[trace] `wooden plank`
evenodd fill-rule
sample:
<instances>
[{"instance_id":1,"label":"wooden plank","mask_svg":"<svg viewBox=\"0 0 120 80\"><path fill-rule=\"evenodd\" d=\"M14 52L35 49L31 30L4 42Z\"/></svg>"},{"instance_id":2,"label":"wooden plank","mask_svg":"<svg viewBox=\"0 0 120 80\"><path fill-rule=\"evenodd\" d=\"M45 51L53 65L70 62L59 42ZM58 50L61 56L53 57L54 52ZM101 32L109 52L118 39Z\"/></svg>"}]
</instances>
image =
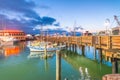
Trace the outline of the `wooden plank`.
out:
<instances>
[{"instance_id":1,"label":"wooden plank","mask_svg":"<svg viewBox=\"0 0 120 80\"><path fill-rule=\"evenodd\" d=\"M119 42L120 44L120 40L112 40L113 44L115 42Z\"/></svg>"},{"instance_id":2,"label":"wooden plank","mask_svg":"<svg viewBox=\"0 0 120 80\"><path fill-rule=\"evenodd\" d=\"M109 48L106 46L101 46L101 48L107 50Z\"/></svg>"},{"instance_id":3,"label":"wooden plank","mask_svg":"<svg viewBox=\"0 0 120 80\"><path fill-rule=\"evenodd\" d=\"M112 36L112 39L120 39L120 36Z\"/></svg>"},{"instance_id":4,"label":"wooden plank","mask_svg":"<svg viewBox=\"0 0 120 80\"><path fill-rule=\"evenodd\" d=\"M120 49L120 46L112 46L112 49Z\"/></svg>"}]
</instances>

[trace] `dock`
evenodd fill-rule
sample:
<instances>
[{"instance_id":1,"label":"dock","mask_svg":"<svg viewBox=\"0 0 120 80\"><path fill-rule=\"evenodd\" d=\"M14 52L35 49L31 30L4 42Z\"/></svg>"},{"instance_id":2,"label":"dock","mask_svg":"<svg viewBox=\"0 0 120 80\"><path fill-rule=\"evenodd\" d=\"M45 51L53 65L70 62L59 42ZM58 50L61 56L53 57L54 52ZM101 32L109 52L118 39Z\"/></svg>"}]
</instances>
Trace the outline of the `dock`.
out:
<instances>
[{"instance_id":1,"label":"dock","mask_svg":"<svg viewBox=\"0 0 120 80\"><path fill-rule=\"evenodd\" d=\"M44 36L45 40L52 42L61 43L69 45L73 45L71 44L82 46L92 46L96 48L107 50L115 52L119 52L120 50L120 36L72 36L68 37L70 36L62 37L54 37L50 36L48 37Z\"/></svg>"},{"instance_id":2,"label":"dock","mask_svg":"<svg viewBox=\"0 0 120 80\"><path fill-rule=\"evenodd\" d=\"M111 74L107 76L116 75L114 74L118 73L118 65L119 67L118 62L119 59L120 61L120 36L118 35L113 35L111 36L62 36L64 37L56 36L43 36L44 40L47 41L48 41L59 44L65 44L67 48L68 47L72 47L74 52L74 49L75 51L77 46L81 46L82 48L82 53L84 56L85 49L83 49L87 46L91 46L94 47L95 53L97 48L98 49L101 55L101 58L103 53L106 57L106 59L110 59L110 60L112 63L112 74ZM107 77L105 76L103 76L103 80L109 80L105 78ZM115 76L116 79L118 76ZM103 52L104 50L104 54ZM101 61L102 63L102 60Z\"/></svg>"}]
</instances>

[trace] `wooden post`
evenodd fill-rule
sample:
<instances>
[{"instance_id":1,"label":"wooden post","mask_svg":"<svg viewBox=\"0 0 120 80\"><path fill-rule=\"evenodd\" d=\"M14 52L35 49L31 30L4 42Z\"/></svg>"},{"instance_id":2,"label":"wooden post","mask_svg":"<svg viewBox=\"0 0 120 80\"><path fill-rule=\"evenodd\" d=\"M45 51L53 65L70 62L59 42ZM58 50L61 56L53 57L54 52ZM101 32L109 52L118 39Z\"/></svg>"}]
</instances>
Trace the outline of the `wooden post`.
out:
<instances>
[{"instance_id":1,"label":"wooden post","mask_svg":"<svg viewBox=\"0 0 120 80\"><path fill-rule=\"evenodd\" d=\"M85 56L85 46L82 46L82 55Z\"/></svg>"},{"instance_id":2,"label":"wooden post","mask_svg":"<svg viewBox=\"0 0 120 80\"><path fill-rule=\"evenodd\" d=\"M110 49L112 49L112 36L110 36Z\"/></svg>"},{"instance_id":3,"label":"wooden post","mask_svg":"<svg viewBox=\"0 0 120 80\"><path fill-rule=\"evenodd\" d=\"M72 44L70 44L70 51L72 51Z\"/></svg>"},{"instance_id":4,"label":"wooden post","mask_svg":"<svg viewBox=\"0 0 120 80\"><path fill-rule=\"evenodd\" d=\"M91 46L93 46L94 37L92 35L91 38Z\"/></svg>"},{"instance_id":5,"label":"wooden post","mask_svg":"<svg viewBox=\"0 0 120 80\"><path fill-rule=\"evenodd\" d=\"M96 48L94 48L94 58L96 61Z\"/></svg>"},{"instance_id":6,"label":"wooden post","mask_svg":"<svg viewBox=\"0 0 120 80\"><path fill-rule=\"evenodd\" d=\"M70 46L68 42L67 46L69 47L67 49L68 51Z\"/></svg>"},{"instance_id":7,"label":"wooden post","mask_svg":"<svg viewBox=\"0 0 120 80\"><path fill-rule=\"evenodd\" d=\"M75 54L77 51L77 45L75 43Z\"/></svg>"},{"instance_id":8,"label":"wooden post","mask_svg":"<svg viewBox=\"0 0 120 80\"><path fill-rule=\"evenodd\" d=\"M112 72L113 74L118 73L118 63L117 58L112 58Z\"/></svg>"},{"instance_id":9,"label":"wooden post","mask_svg":"<svg viewBox=\"0 0 120 80\"><path fill-rule=\"evenodd\" d=\"M57 50L56 53L56 80L61 80L61 56L59 50Z\"/></svg>"},{"instance_id":10,"label":"wooden post","mask_svg":"<svg viewBox=\"0 0 120 80\"><path fill-rule=\"evenodd\" d=\"M72 44L72 50L74 53L74 44Z\"/></svg>"},{"instance_id":11,"label":"wooden post","mask_svg":"<svg viewBox=\"0 0 120 80\"><path fill-rule=\"evenodd\" d=\"M101 36L99 36L98 40L99 38L99 48L101 48Z\"/></svg>"},{"instance_id":12,"label":"wooden post","mask_svg":"<svg viewBox=\"0 0 120 80\"><path fill-rule=\"evenodd\" d=\"M108 36L108 40L107 47L108 49L112 49L112 40L111 36Z\"/></svg>"},{"instance_id":13,"label":"wooden post","mask_svg":"<svg viewBox=\"0 0 120 80\"><path fill-rule=\"evenodd\" d=\"M47 57L47 44L45 44L44 55L45 60Z\"/></svg>"},{"instance_id":14,"label":"wooden post","mask_svg":"<svg viewBox=\"0 0 120 80\"><path fill-rule=\"evenodd\" d=\"M66 45L66 49L68 49L68 43L64 44Z\"/></svg>"},{"instance_id":15,"label":"wooden post","mask_svg":"<svg viewBox=\"0 0 120 80\"><path fill-rule=\"evenodd\" d=\"M100 59L101 64L102 62L102 49L99 49L99 53L100 57L99 55Z\"/></svg>"},{"instance_id":16,"label":"wooden post","mask_svg":"<svg viewBox=\"0 0 120 80\"><path fill-rule=\"evenodd\" d=\"M80 39L79 44L82 45L82 37L80 37Z\"/></svg>"}]
</instances>

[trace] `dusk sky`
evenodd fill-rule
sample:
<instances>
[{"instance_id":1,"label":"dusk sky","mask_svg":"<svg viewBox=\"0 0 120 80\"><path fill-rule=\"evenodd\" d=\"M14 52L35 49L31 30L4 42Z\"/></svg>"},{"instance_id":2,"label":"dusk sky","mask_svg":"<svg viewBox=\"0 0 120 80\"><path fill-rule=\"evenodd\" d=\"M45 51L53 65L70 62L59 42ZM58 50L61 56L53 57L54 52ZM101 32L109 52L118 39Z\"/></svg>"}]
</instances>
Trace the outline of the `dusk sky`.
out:
<instances>
[{"instance_id":1,"label":"dusk sky","mask_svg":"<svg viewBox=\"0 0 120 80\"><path fill-rule=\"evenodd\" d=\"M110 27L114 27L116 22L115 21L113 25L114 18L114 14L115 15L119 16L118 19L120 19L120 4L120 0L0 0L0 29L3 29L4 27L8 29L20 29L26 31L26 33L29 33L36 32L39 27L43 26L44 29L48 29L52 31L56 30L61 31L68 31L73 30L73 26L81 27L85 30L95 31L95 32L99 30L104 30L105 28L105 27L104 23L106 19L109 19L110 21ZM81 29L77 31L82 31Z\"/></svg>"}]
</instances>

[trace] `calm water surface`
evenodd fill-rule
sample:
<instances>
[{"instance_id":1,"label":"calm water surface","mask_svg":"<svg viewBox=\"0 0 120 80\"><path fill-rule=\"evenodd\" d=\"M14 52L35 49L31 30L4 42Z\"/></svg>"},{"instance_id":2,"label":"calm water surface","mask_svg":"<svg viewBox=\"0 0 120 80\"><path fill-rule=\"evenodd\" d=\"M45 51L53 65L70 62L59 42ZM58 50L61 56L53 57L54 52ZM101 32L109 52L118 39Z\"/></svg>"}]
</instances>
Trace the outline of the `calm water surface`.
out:
<instances>
[{"instance_id":1,"label":"calm water surface","mask_svg":"<svg viewBox=\"0 0 120 80\"><path fill-rule=\"evenodd\" d=\"M29 58L30 54L36 54L29 51L29 47L28 49L23 43L18 46L20 50L15 49L13 49L17 51L15 52L10 51L6 52L1 50L0 53L0 80L55 80L56 78L56 55L54 51L53 54L54 52L53 56L47 59L46 60L41 58L37 56L33 58ZM79 48L79 46L77 50L78 54L66 50L61 52L62 55L61 60L61 79L64 80L66 79L71 80L101 80L101 77L106 74L111 73L112 69L112 65L111 62L103 60L103 63L100 63L99 54L97 51L96 56L94 56L94 53L92 48L86 48L85 52L85 56L82 56Z\"/></svg>"}]
</instances>

